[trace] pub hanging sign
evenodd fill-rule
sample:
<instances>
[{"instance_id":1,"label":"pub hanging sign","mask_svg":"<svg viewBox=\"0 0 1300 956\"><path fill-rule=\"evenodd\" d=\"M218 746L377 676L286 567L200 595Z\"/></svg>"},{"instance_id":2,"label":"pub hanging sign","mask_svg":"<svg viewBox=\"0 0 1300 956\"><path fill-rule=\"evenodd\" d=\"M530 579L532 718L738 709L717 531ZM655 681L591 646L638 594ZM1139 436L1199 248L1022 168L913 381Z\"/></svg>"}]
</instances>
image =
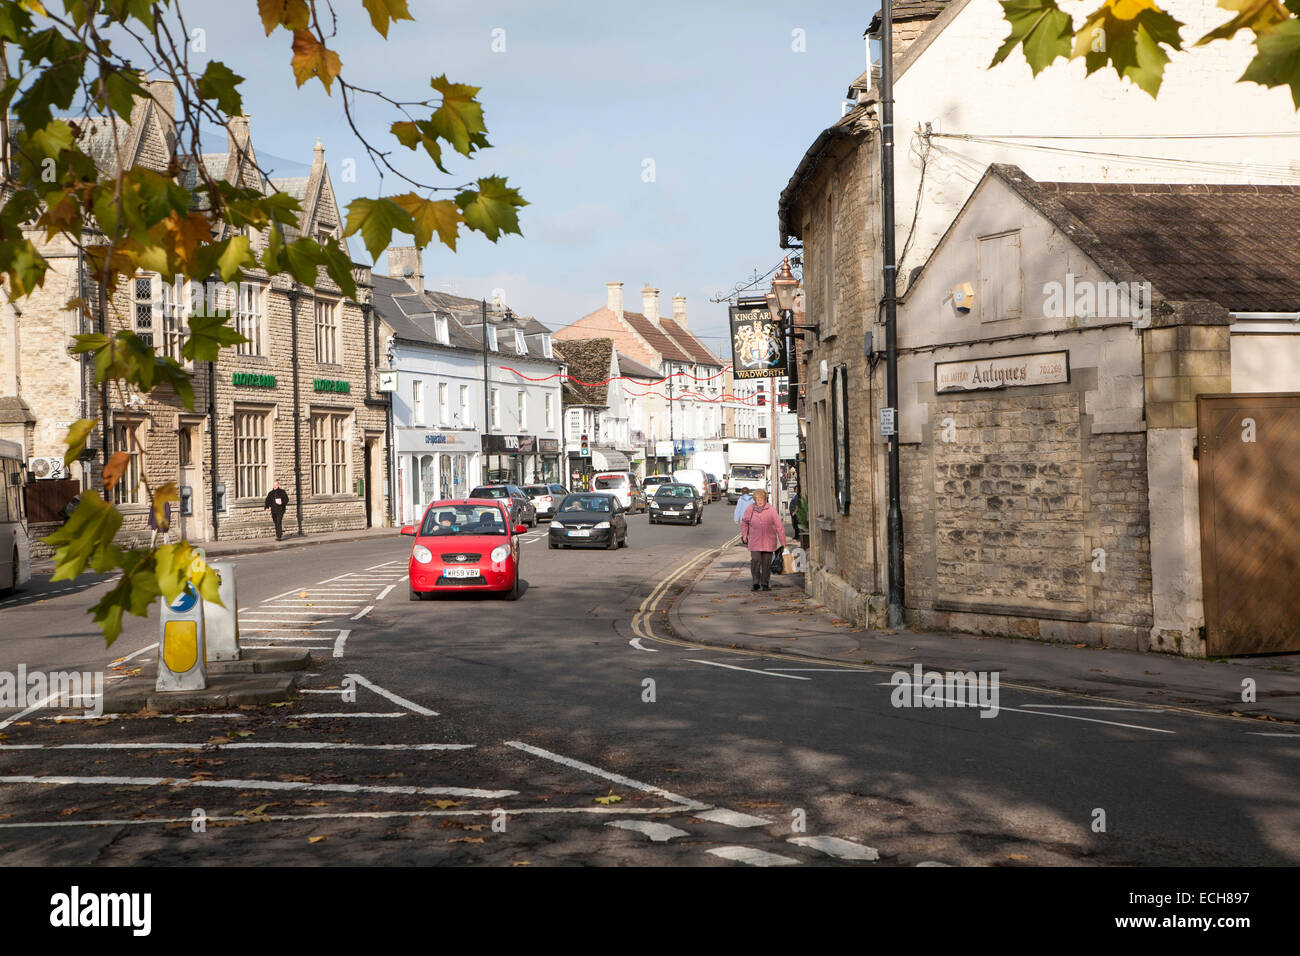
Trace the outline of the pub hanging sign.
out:
<instances>
[{"instance_id":1,"label":"pub hanging sign","mask_svg":"<svg viewBox=\"0 0 1300 956\"><path fill-rule=\"evenodd\" d=\"M789 374L785 335L767 307L753 307L731 306L729 310L732 348L733 376L737 379L782 378Z\"/></svg>"}]
</instances>

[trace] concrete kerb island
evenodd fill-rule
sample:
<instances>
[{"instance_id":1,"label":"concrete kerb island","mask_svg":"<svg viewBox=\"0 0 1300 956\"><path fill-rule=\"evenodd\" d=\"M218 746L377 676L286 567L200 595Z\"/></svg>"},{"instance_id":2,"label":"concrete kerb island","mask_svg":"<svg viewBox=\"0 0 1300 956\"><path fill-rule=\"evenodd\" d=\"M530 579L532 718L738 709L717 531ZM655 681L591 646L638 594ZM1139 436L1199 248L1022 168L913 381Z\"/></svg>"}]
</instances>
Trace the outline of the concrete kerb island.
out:
<instances>
[{"instance_id":1,"label":"concrete kerb island","mask_svg":"<svg viewBox=\"0 0 1300 956\"><path fill-rule=\"evenodd\" d=\"M773 575L771 592L750 592L747 553L729 547L698 568L668 608L667 622L670 635L695 644L823 663L867 664L909 672L915 663L941 671L1000 671L1004 683L1168 709L1240 716L1261 730L1269 730L1275 721L1300 722L1300 668L1295 655L1223 662L1031 639L983 636L935 631L858 629L808 597L799 585L802 575ZM1255 701L1242 701L1243 681L1253 680Z\"/></svg>"}]
</instances>

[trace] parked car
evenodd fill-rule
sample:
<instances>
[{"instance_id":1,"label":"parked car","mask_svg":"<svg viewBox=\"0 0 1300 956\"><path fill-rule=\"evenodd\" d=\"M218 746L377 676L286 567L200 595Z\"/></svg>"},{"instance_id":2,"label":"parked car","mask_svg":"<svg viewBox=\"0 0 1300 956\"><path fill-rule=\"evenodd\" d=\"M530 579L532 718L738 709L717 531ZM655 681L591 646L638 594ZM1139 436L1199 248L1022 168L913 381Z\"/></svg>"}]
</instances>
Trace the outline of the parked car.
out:
<instances>
[{"instance_id":1,"label":"parked car","mask_svg":"<svg viewBox=\"0 0 1300 956\"><path fill-rule=\"evenodd\" d=\"M646 496L634 474L630 472L605 472L595 474L592 479L590 491L609 493L617 497L624 510L633 513L646 510Z\"/></svg>"},{"instance_id":2,"label":"parked car","mask_svg":"<svg viewBox=\"0 0 1300 956\"><path fill-rule=\"evenodd\" d=\"M702 501L707 504L710 497L708 487L708 481L703 471L690 469L673 471L674 482L690 484L695 488Z\"/></svg>"},{"instance_id":3,"label":"parked car","mask_svg":"<svg viewBox=\"0 0 1300 956\"><path fill-rule=\"evenodd\" d=\"M530 498L519 486L512 484L494 484L475 487L470 494L470 498L511 501L511 523L526 524L530 527L537 527L537 512Z\"/></svg>"},{"instance_id":4,"label":"parked car","mask_svg":"<svg viewBox=\"0 0 1300 956\"><path fill-rule=\"evenodd\" d=\"M648 498L652 496L656 487L663 484L669 483L673 483L674 480L671 475L656 474L648 476L642 480L641 485Z\"/></svg>"},{"instance_id":5,"label":"parked car","mask_svg":"<svg viewBox=\"0 0 1300 956\"><path fill-rule=\"evenodd\" d=\"M523 486L523 490L529 497L539 519L552 517L558 503L568 492L562 485L550 483L548 484L535 484Z\"/></svg>"},{"instance_id":6,"label":"parked car","mask_svg":"<svg viewBox=\"0 0 1300 956\"><path fill-rule=\"evenodd\" d=\"M705 473L710 502L715 501L720 499L723 490L716 476L711 473Z\"/></svg>"},{"instance_id":7,"label":"parked car","mask_svg":"<svg viewBox=\"0 0 1300 956\"><path fill-rule=\"evenodd\" d=\"M628 531L623 508L616 495L600 492L583 492L566 495L549 527L549 548L598 545L611 550L628 545Z\"/></svg>"},{"instance_id":8,"label":"parked car","mask_svg":"<svg viewBox=\"0 0 1300 956\"><path fill-rule=\"evenodd\" d=\"M520 537L528 529L512 521L508 502L503 499L461 499L437 501L427 507L419 524L402 527L402 534L414 537L408 565L409 600L423 600L439 592L458 591L486 591L502 593L512 601L522 594L519 575Z\"/></svg>"},{"instance_id":9,"label":"parked car","mask_svg":"<svg viewBox=\"0 0 1300 956\"><path fill-rule=\"evenodd\" d=\"M701 523L703 514L703 503L693 485L683 483L660 484L649 503L649 523L679 523L697 525Z\"/></svg>"}]
</instances>

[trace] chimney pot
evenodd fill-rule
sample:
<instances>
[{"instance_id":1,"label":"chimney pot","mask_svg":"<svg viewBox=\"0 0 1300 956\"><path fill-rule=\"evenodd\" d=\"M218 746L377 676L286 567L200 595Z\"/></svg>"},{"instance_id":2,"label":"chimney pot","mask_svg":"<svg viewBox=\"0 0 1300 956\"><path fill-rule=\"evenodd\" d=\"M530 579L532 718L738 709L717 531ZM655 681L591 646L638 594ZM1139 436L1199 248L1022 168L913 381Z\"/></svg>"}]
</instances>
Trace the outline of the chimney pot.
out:
<instances>
[{"instance_id":1,"label":"chimney pot","mask_svg":"<svg viewBox=\"0 0 1300 956\"><path fill-rule=\"evenodd\" d=\"M621 319L624 310L623 305L623 282L607 282L607 306L615 315Z\"/></svg>"},{"instance_id":2,"label":"chimney pot","mask_svg":"<svg viewBox=\"0 0 1300 956\"><path fill-rule=\"evenodd\" d=\"M424 288L424 276L422 266L422 250L414 246L404 246L400 247L391 247L387 250L388 262L388 273L390 277L402 278L417 292L422 292Z\"/></svg>"},{"instance_id":3,"label":"chimney pot","mask_svg":"<svg viewBox=\"0 0 1300 956\"><path fill-rule=\"evenodd\" d=\"M643 312L648 319L657 326L659 323L659 290L651 287L648 283L643 286L642 294L643 302Z\"/></svg>"},{"instance_id":4,"label":"chimney pot","mask_svg":"<svg viewBox=\"0 0 1300 956\"><path fill-rule=\"evenodd\" d=\"M682 295L673 296L673 321L679 325L684 329L687 329L686 297Z\"/></svg>"}]
</instances>

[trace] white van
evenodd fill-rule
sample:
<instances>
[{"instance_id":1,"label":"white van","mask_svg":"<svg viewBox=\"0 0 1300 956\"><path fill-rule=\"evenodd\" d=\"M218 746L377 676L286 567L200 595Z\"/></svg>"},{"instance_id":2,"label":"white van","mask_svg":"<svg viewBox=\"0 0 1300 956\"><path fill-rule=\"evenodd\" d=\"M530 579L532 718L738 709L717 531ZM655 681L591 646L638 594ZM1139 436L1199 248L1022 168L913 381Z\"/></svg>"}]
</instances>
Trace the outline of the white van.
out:
<instances>
[{"instance_id":1,"label":"white van","mask_svg":"<svg viewBox=\"0 0 1300 956\"><path fill-rule=\"evenodd\" d=\"M603 472L594 474L591 483L591 490L614 495L625 510L630 513L647 510L646 497L633 473L627 472Z\"/></svg>"},{"instance_id":2,"label":"white van","mask_svg":"<svg viewBox=\"0 0 1300 956\"><path fill-rule=\"evenodd\" d=\"M704 471L691 469L674 471L673 476L676 482L692 485L697 491L702 501L706 503L711 500L707 479Z\"/></svg>"}]
</instances>

